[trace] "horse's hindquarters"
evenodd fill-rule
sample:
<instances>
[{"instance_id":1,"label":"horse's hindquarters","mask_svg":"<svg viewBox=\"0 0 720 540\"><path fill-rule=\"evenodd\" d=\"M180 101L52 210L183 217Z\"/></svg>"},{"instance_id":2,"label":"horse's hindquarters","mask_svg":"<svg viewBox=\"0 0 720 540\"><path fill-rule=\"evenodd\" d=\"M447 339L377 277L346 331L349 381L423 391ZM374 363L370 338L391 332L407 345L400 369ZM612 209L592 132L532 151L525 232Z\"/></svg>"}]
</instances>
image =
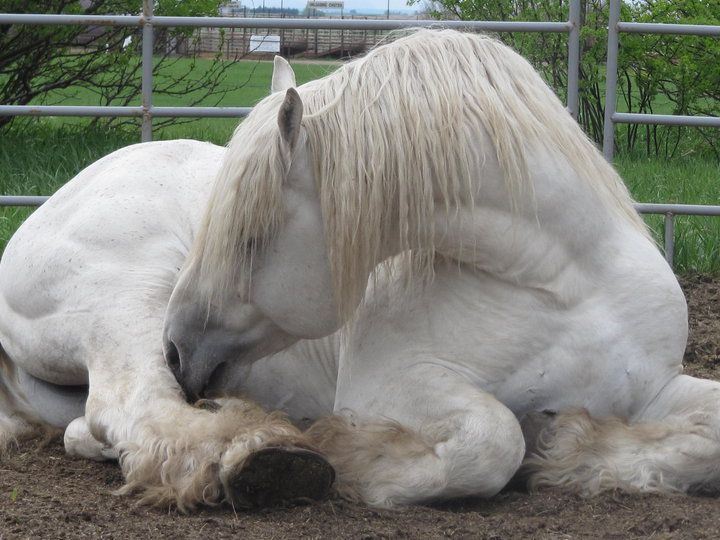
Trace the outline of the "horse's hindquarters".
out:
<instances>
[{"instance_id":1,"label":"horse's hindquarters","mask_svg":"<svg viewBox=\"0 0 720 540\"><path fill-rule=\"evenodd\" d=\"M117 350L136 343L140 349L149 329L161 328L165 306L176 274L185 257L214 173L224 152L222 148L194 141L165 141L132 146L119 150L86 168L64 186L24 222L8 243L0 263L0 342L14 362L35 377L54 384L69 385L87 384L89 364L101 364Z\"/></svg>"}]
</instances>

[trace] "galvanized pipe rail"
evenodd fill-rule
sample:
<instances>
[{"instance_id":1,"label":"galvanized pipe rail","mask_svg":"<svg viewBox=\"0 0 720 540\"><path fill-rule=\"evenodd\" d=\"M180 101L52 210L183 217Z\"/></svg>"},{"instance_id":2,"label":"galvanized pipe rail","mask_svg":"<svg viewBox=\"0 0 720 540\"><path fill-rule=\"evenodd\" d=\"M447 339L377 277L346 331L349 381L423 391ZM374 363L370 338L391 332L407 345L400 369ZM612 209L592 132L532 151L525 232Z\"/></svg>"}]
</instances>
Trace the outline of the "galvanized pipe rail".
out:
<instances>
[{"instance_id":1,"label":"galvanized pipe rail","mask_svg":"<svg viewBox=\"0 0 720 540\"><path fill-rule=\"evenodd\" d=\"M50 198L47 196L28 196L24 195L18 196L14 196L0 195L0 206L28 207L40 206Z\"/></svg>"},{"instance_id":2,"label":"galvanized pipe rail","mask_svg":"<svg viewBox=\"0 0 720 540\"><path fill-rule=\"evenodd\" d=\"M142 117L146 111L142 106L31 106L7 105L0 107L0 116L44 116L67 117ZM186 117L190 118L211 117L217 118L224 117L239 117L246 116L253 109L249 107L181 107L153 106L149 108L153 117Z\"/></svg>"},{"instance_id":3,"label":"galvanized pipe rail","mask_svg":"<svg viewBox=\"0 0 720 540\"><path fill-rule=\"evenodd\" d=\"M709 216L720 217L720 206L706 205L670 204L645 203L635 203L635 209L641 214L649 214L664 215L664 235L663 242L664 246L665 258L672 267L674 255L674 237L675 225L674 218L679 215L694 216Z\"/></svg>"},{"instance_id":4,"label":"galvanized pipe rail","mask_svg":"<svg viewBox=\"0 0 720 540\"><path fill-rule=\"evenodd\" d=\"M674 221L675 216L680 215L709 216L716 216L720 217L720 206L700 205L670 204L642 203L635 203L635 209L642 214L649 214L664 215L664 248L666 260L671 264L674 256L674 232L675 228ZM40 206L50 198L46 196L0 196L0 206Z\"/></svg>"},{"instance_id":5,"label":"galvanized pipe rail","mask_svg":"<svg viewBox=\"0 0 720 540\"><path fill-rule=\"evenodd\" d=\"M449 28L470 31L511 32L544 32L569 33L573 24L571 20L559 22L527 21L490 21L391 19L362 20L356 19L262 18L214 17L153 16L152 6L144 0L143 15L136 16L128 15L0 14L0 25L14 24L33 25L67 25L139 27L148 24L158 27L250 28L311 29L380 30L427 27L436 28Z\"/></svg>"}]
</instances>

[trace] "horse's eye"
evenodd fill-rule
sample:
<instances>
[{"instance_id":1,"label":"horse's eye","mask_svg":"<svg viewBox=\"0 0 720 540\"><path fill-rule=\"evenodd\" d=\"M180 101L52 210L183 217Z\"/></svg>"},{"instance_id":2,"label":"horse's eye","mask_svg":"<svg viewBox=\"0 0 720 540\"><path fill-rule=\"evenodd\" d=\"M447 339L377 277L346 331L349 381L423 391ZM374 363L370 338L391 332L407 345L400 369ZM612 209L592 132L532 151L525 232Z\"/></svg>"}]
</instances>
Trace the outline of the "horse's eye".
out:
<instances>
[{"instance_id":1,"label":"horse's eye","mask_svg":"<svg viewBox=\"0 0 720 540\"><path fill-rule=\"evenodd\" d=\"M253 237L246 240L245 245L244 247L246 252L253 252L255 251L258 244L257 239Z\"/></svg>"}]
</instances>

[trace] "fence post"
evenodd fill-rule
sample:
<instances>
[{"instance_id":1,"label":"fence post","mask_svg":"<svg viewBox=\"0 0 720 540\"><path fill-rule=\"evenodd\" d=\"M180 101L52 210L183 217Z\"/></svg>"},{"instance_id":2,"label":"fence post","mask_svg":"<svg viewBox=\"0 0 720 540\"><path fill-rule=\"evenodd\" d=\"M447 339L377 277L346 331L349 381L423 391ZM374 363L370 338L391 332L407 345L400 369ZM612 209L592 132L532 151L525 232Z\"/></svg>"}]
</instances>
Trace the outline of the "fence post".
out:
<instances>
[{"instance_id":1,"label":"fence post","mask_svg":"<svg viewBox=\"0 0 720 540\"><path fill-rule=\"evenodd\" d=\"M606 68L606 93L603 138L603 153L607 161L612 162L614 151L614 123L612 117L615 111L616 105L617 78L619 40L618 24L620 17L621 0L610 0L608 28L608 48Z\"/></svg>"},{"instance_id":2,"label":"fence post","mask_svg":"<svg viewBox=\"0 0 720 540\"><path fill-rule=\"evenodd\" d=\"M568 72L567 95L567 108L572 117L577 121L579 110L579 75L580 53L580 11L581 9L580 0L571 0L569 11L569 22L571 26L568 38Z\"/></svg>"},{"instance_id":3,"label":"fence post","mask_svg":"<svg viewBox=\"0 0 720 540\"><path fill-rule=\"evenodd\" d=\"M664 217L664 244L665 258L671 268L673 268L674 254L674 214L671 212L667 212Z\"/></svg>"},{"instance_id":4,"label":"fence post","mask_svg":"<svg viewBox=\"0 0 720 540\"><path fill-rule=\"evenodd\" d=\"M152 140L152 103L153 71L153 59L154 37L152 20L154 5L153 7L154 0L143 0L142 39L142 56L141 60L142 68L141 90L143 114L142 118L141 137L141 142L147 142Z\"/></svg>"}]
</instances>

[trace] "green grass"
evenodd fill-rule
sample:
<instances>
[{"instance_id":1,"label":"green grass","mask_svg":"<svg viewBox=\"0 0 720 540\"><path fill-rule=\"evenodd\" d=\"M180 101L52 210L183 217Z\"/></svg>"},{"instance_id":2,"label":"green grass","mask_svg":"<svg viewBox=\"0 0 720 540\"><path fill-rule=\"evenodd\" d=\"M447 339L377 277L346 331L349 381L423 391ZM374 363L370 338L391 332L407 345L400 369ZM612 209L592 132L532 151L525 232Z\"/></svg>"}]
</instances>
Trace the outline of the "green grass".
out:
<instances>
[{"instance_id":1,"label":"green grass","mask_svg":"<svg viewBox=\"0 0 720 540\"><path fill-rule=\"evenodd\" d=\"M635 199L641 202L651 202L720 205L720 166L716 161L684 157L676 158L666 161L644 157L620 156L616 160L616 167L624 179ZM674 265L677 272L683 273L700 271L701 272L720 273L720 217L675 216L675 243ZM662 244L663 216L645 216L646 220L652 228L659 243Z\"/></svg>"},{"instance_id":2,"label":"green grass","mask_svg":"<svg viewBox=\"0 0 720 540\"><path fill-rule=\"evenodd\" d=\"M128 127L109 129L89 126L87 119L40 118L19 120L9 132L0 134L0 194L50 194L90 163L116 149L139 141L139 128ZM720 168L717 161L691 156L665 161L638 156L619 156L616 164L635 198L644 202L677 202L693 204L720 204ZM703 272L720 273L720 218L676 217L675 269L680 272ZM228 93L220 104L228 106L253 105L268 93L272 70L271 62L237 62L230 67L226 82ZM155 139L191 138L225 144L238 122L234 119L201 119L156 130ZM23 208L1 208L0 213L0 249L31 210ZM333 64L305 64L295 63L294 67L299 83L322 76L334 68ZM88 92L80 91L73 95L59 95L51 102L67 104L93 104L97 98ZM156 105L189 105L192 97L164 98L155 100ZM648 215L647 219L661 241L662 217ZM174 70L187 69L187 59L173 65Z\"/></svg>"}]
</instances>

